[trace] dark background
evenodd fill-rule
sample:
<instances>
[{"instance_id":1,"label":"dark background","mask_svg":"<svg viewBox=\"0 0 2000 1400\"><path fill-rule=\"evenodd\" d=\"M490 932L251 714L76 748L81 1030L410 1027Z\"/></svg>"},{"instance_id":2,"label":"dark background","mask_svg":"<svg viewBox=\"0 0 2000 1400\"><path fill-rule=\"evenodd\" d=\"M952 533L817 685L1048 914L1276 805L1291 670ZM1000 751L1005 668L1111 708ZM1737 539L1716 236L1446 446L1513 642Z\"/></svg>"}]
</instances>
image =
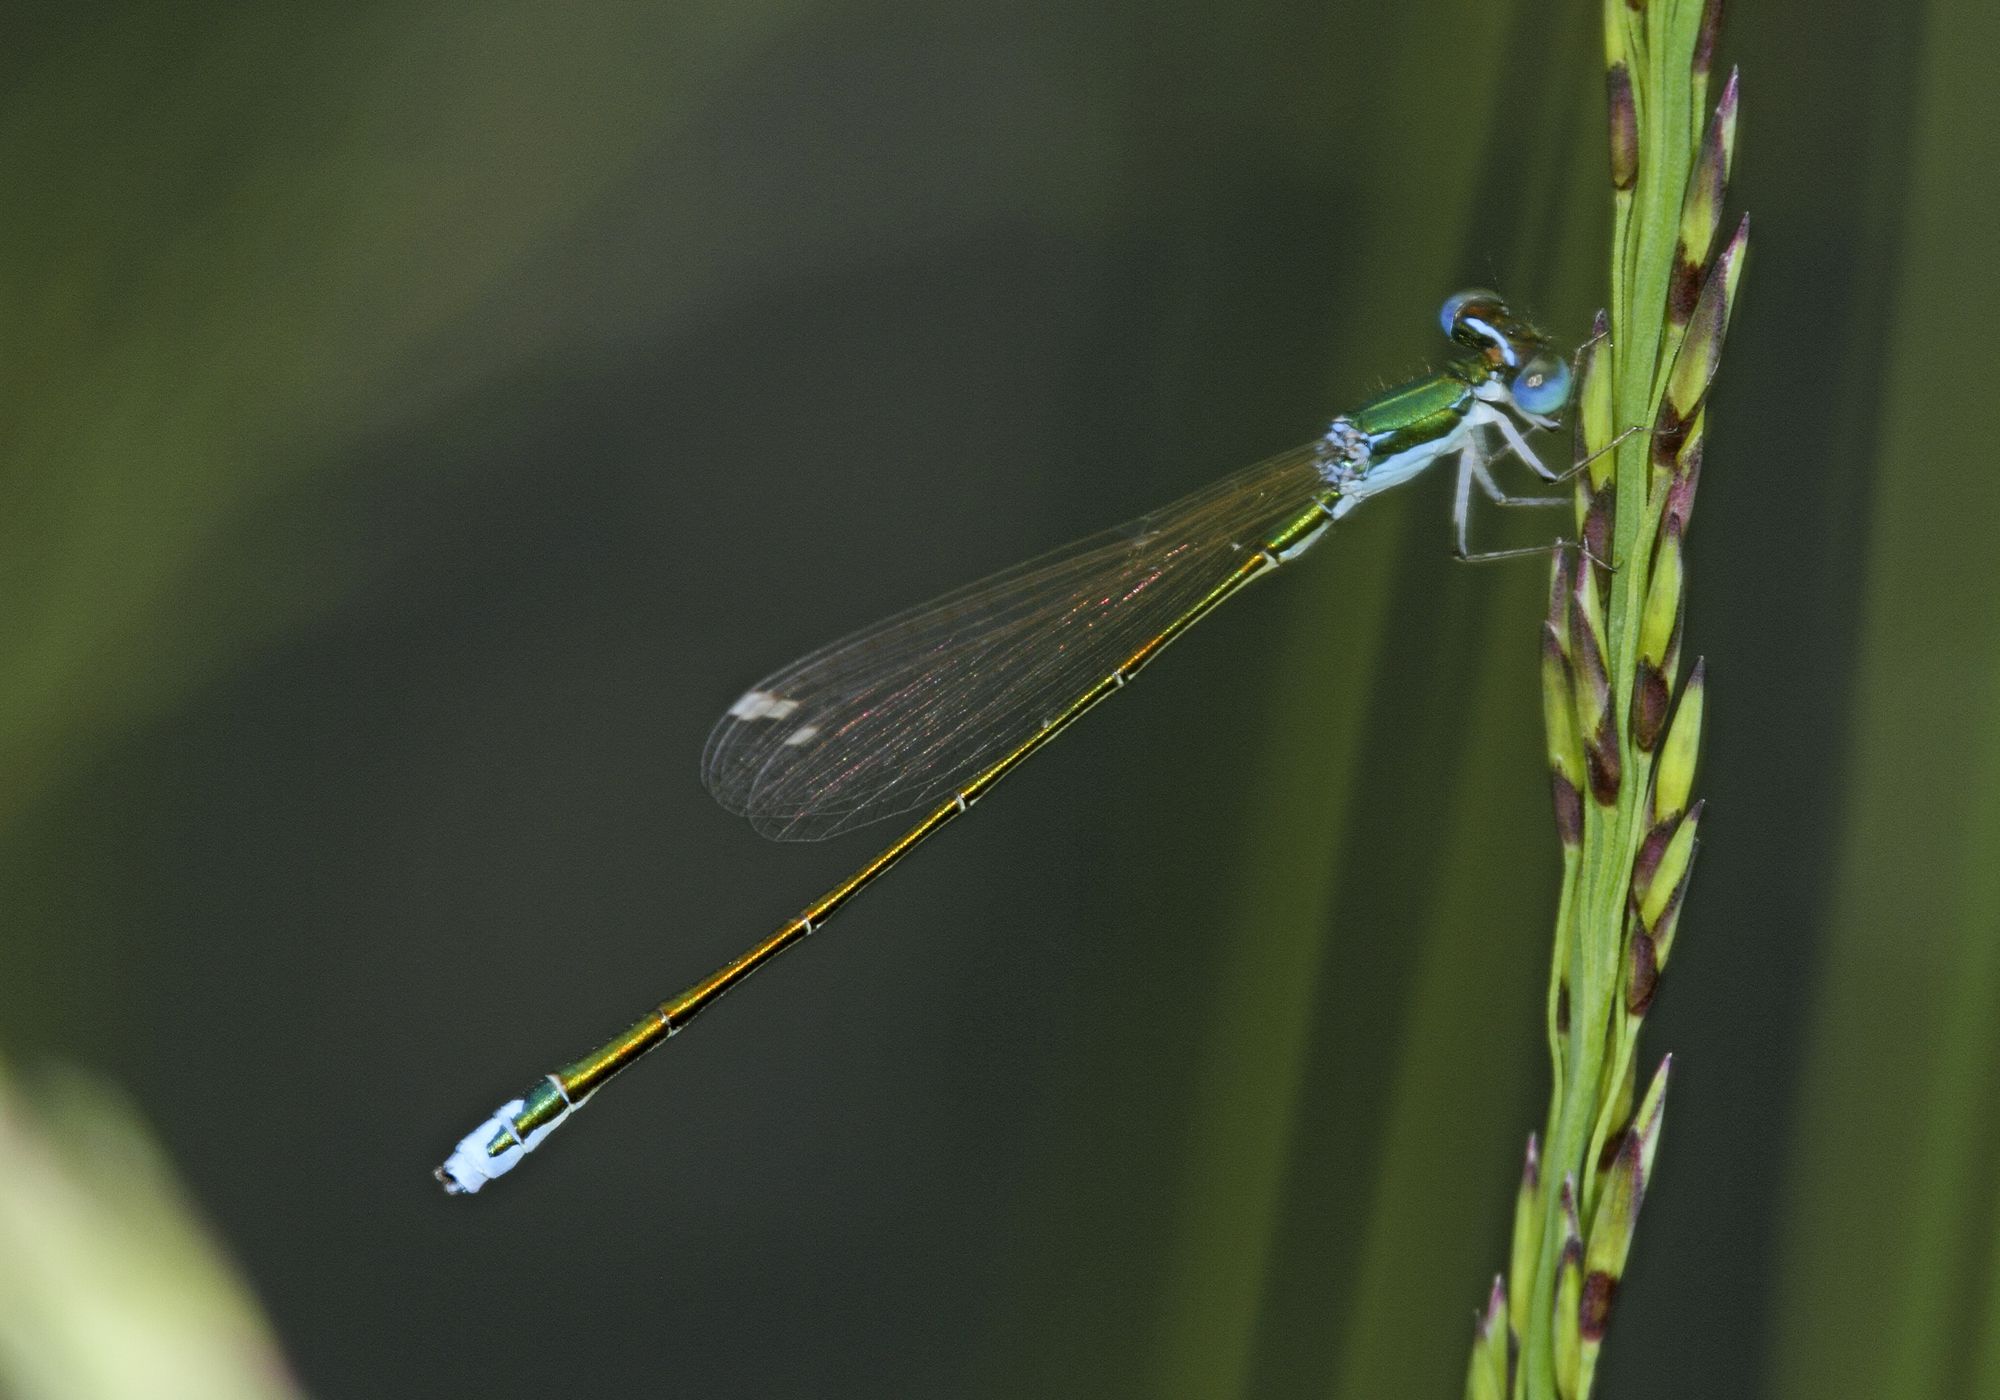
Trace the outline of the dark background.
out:
<instances>
[{"instance_id":1,"label":"dark background","mask_svg":"<svg viewBox=\"0 0 2000 1400\"><path fill-rule=\"evenodd\" d=\"M304 1387L320 1395L1425 1395L1458 1393L1473 1308L1503 1260L1520 1147L1548 1092L1540 1012L1558 859L1543 777L1536 657L1543 571L1451 562L1443 476L1371 504L1302 567L1230 608L989 804L626 1081L498 1188L448 1202L427 1172L494 1103L771 929L890 834L768 846L712 805L695 772L707 726L755 677L828 638L1277 451L1443 353L1434 308L1455 287L1493 283L1571 344L1603 296L1607 214L1597 5L730 3L30 6L0 56L4 361L0 649L0 1048L16 1067L80 1063L130 1092L263 1303ZM1992 606L1995 56L1990 6L1732 0L1721 58L1745 73L1734 205L1754 212L1754 252L1716 400L1692 556L1687 644L1710 663L1702 868L1644 1046L1677 1054L1665 1140L1599 1382L1610 1397L1968 1395L2000 1383L1991 1099L2000 922L2000 633Z\"/></svg>"}]
</instances>

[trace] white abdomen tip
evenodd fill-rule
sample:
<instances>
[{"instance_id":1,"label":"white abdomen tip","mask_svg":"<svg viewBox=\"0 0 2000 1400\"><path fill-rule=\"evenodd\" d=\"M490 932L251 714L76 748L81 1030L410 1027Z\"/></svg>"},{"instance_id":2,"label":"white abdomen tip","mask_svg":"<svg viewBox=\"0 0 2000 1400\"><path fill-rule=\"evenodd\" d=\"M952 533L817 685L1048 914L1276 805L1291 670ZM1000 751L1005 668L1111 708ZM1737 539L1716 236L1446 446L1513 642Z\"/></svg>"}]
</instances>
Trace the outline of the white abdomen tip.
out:
<instances>
[{"instance_id":1,"label":"white abdomen tip","mask_svg":"<svg viewBox=\"0 0 2000 1400\"><path fill-rule=\"evenodd\" d=\"M511 1143L499 1155L488 1155L487 1146L503 1131L511 1133L508 1124L524 1108L524 1100L516 1098L501 1107L496 1113L463 1139L434 1174L449 1195L474 1194L486 1184L509 1171L567 1117L567 1113L529 1134L525 1143Z\"/></svg>"}]
</instances>

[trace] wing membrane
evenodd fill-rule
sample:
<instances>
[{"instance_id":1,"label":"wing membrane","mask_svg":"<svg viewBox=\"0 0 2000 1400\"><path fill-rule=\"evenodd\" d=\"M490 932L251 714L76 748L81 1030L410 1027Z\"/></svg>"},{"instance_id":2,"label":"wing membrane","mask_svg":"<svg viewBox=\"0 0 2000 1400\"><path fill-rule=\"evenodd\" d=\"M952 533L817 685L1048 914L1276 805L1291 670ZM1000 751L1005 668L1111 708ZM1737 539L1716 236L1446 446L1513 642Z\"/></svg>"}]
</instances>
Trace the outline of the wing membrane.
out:
<instances>
[{"instance_id":1,"label":"wing membrane","mask_svg":"<svg viewBox=\"0 0 2000 1400\"><path fill-rule=\"evenodd\" d=\"M986 766L1028 738L1216 585L1275 529L1304 509L1323 486L1316 444L1307 444L1225 478L1145 516L986 578L842 639L771 675L745 694L713 730L704 752L703 779L716 800L774 840L815 840L943 801Z\"/></svg>"}]
</instances>

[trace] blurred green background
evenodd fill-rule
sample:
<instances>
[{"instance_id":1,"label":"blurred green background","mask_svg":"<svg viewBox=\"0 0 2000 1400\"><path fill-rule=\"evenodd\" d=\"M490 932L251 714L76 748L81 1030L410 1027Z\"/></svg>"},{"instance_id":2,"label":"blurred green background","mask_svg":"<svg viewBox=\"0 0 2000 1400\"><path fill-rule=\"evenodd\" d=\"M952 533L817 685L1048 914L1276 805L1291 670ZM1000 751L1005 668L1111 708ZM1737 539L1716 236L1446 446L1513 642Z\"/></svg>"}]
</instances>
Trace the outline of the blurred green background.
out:
<instances>
[{"instance_id":1,"label":"blurred green background","mask_svg":"<svg viewBox=\"0 0 2000 1400\"><path fill-rule=\"evenodd\" d=\"M265 1311L301 1385L318 1395L1111 1396L1456 1395L1475 1307L1502 1262L1520 1150L1547 1094L1541 1003L1558 860L1543 775L1536 665L1542 570L1453 564L1443 477L1375 503L1298 572L1231 609L828 931L717 1011L489 1196L447 1202L427 1171L499 1098L765 932L878 844L770 847L712 806L694 771L706 727L748 682L814 644L1315 434L1327 416L1439 356L1433 309L1461 284L1495 284L1572 342L1602 297L1607 221L1597 0L1375 4L405 3L17 6L0 59L0 472L0 1049L18 1077L78 1065L129 1093ZM1991 542L2000 496L1987 404L1996 375L2000 19L1985 1L1731 0L1720 61L1745 71L1735 203L1755 215L1754 257L1717 393L1693 549L1687 644L1709 658L1706 851L1645 1045L1678 1056L1664 1144L1599 1382L1614 1397L2000 1395L1995 1059L2000 1053L2000 622ZM42 1288L19 1252L0 1255L0 1296Z\"/></svg>"}]
</instances>

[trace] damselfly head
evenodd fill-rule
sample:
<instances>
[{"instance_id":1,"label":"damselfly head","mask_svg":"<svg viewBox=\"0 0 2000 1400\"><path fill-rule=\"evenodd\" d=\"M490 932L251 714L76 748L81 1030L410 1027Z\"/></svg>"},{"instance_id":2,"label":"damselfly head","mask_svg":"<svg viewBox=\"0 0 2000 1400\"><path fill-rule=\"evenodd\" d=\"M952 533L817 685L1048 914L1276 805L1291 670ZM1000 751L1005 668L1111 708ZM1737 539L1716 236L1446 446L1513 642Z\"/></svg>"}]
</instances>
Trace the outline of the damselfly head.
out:
<instances>
[{"instance_id":1,"label":"damselfly head","mask_svg":"<svg viewBox=\"0 0 2000 1400\"><path fill-rule=\"evenodd\" d=\"M1568 361L1546 349L1532 355L1510 382L1509 392L1516 405L1528 415L1540 418L1553 417L1561 412L1569 398L1572 378Z\"/></svg>"},{"instance_id":2,"label":"damselfly head","mask_svg":"<svg viewBox=\"0 0 2000 1400\"><path fill-rule=\"evenodd\" d=\"M1481 288L1461 290L1447 298L1440 309L1440 325L1445 334L1455 340L1475 347L1482 343L1478 337L1478 324L1496 315L1504 317L1508 314L1504 301L1497 292Z\"/></svg>"},{"instance_id":3,"label":"damselfly head","mask_svg":"<svg viewBox=\"0 0 2000 1400\"><path fill-rule=\"evenodd\" d=\"M1487 289L1467 289L1447 298L1440 310L1440 326L1451 339L1482 354L1494 368L1521 369L1546 346L1546 338L1530 324L1514 315L1499 294Z\"/></svg>"}]
</instances>

